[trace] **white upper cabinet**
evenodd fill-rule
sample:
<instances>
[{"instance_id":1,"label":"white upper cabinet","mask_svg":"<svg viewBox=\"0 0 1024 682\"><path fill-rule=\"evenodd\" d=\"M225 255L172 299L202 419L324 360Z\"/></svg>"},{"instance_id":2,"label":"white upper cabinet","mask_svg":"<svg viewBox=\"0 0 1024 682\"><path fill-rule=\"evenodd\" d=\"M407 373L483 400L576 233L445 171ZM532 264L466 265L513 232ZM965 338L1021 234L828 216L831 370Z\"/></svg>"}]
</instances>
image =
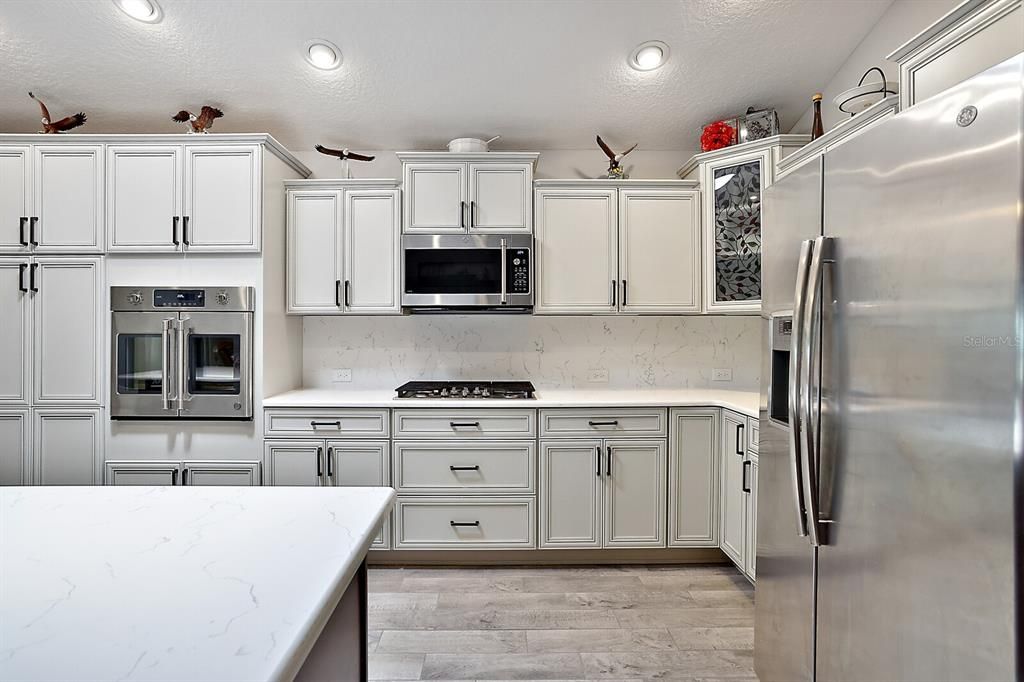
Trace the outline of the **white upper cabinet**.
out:
<instances>
[{"instance_id":1,"label":"white upper cabinet","mask_svg":"<svg viewBox=\"0 0 1024 682\"><path fill-rule=\"evenodd\" d=\"M394 180L299 180L286 183L288 214L287 218L288 312L303 314L400 314L400 247L399 243L400 215L400 193Z\"/></svg>"},{"instance_id":2,"label":"white upper cabinet","mask_svg":"<svg viewBox=\"0 0 1024 682\"><path fill-rule=\"evenodd\" d=\"M179 146L167 146L120 145L107 147L107 187L108 249L112 251L158 252L178 250L181 242L182 196L183 168L182 164L183 148Z\"/></svg>"},{"instance_id":3,"label":"white upper cabinet","mask_svg":"<svg viewBox=\"0 0 1024 682\"><path fill-rule=\"evenodd\" d=\"M29 251L28 234L28 222L31 215L31 152L28 146L0 146L0 252L9 252L20 253Z\"/></svg>"},{"instance_id":4,"label":"white upper cabinet","mask_svg":"<svg viewBox=\"0 0 1024 682\"><path fill-rule=\"evenodd\" d=\"M33 212L30 218L30 240L34 252L97 252L102 250L103 210L103 147L96 145L38 145L34 147L33 170Z\"/></svg>"},{"instance_id":5,"label":"white upper cabinet","mask_svg":"<svg viewBox=\"0 0 1024 682\"><path fill-rule=\"evenodd\" d=\"M407 233L531 233L533 229L532 185L534 165L539 154L505 152L467 153L402 152L397 155L402 162L405 197L403 231Z\"/></svg>"},{"instance_id":6,"label":"white upper cabinet","mask_svg":"<svg viewBox=\"0 0 1024 682\"><path fill-rule=\"evenodd\" d=\"M608 313L617 310L617 191L613 189L539 189L535 197L537 217L535 243L538 284L535 306L535 313Z\"/></svg>"},{"instance_id":7,"label":"white upper cabinet","mask_svg":"<svg viewBox=\"0 0 1024 682\"><path fill-rule=\"evenodd\" d=\"M699 313L701 308L700 285L700 198L698 190L667 190L621 189L619 195L619 246L620 310L629 313Z\"/></svg>"},{"instance_id":8,"label":"white upper cabinet","mask_svg":"<svg viewBox=\"0 0 1024 682\"><path fill-rule=\"evenodd\" d=\"M260 147L241 145L212 146L204 145L186 145L185 150L185 183L182 225L183 232L182 241L188 251L258 251L260 247L261 176Z\"/></svg>"},{"instance_id":9,"label":"white upper cabinet","mask_svg":"<svg viewBox=\"0 0 1024 682\"><path fill-rule=\"evenodd\" d=\"M31 294L29 290L30 258L0 260L0 404L28 404L30 393L31 359Z\"/></svg>"}]
</instances>

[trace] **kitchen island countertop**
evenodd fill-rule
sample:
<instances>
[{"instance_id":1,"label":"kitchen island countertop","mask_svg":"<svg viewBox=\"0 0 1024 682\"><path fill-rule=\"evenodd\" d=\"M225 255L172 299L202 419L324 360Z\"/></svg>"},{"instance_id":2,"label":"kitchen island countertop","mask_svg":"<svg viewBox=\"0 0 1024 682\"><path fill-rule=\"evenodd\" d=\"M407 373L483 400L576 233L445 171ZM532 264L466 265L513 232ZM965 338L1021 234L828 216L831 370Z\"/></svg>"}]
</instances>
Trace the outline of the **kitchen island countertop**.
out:
<instances>
[{"instance_id":1,"label":"kitchen island countertop","mask_svg":"<svg viewBox=\"0 0 1024 682\"><path fill-rule=\"evenodd\" d=\"M396 398L394 390L354 390L309 388L293 390L264 399L263 404L266 408L301 407L310 408L382 408L520 408L524 407L541 408L646 407L686 407L705 406L724 407L754 418L758 417L759 393L755 391L743 391L704 389L556 389L537 389L535 399L438 399Z\"/></svg>"},{"instance_id":2,"label":"kitchen island countertop","mask_svg":"<svg viewBox=\"0 0 1024 682\"><path fill-rule=\"evenodd\" d=\"M290 680L296 675L360 566L395 496L391 488L205 487L66 487L0 488L0 680Z\"/></svg>"}]
</instances>

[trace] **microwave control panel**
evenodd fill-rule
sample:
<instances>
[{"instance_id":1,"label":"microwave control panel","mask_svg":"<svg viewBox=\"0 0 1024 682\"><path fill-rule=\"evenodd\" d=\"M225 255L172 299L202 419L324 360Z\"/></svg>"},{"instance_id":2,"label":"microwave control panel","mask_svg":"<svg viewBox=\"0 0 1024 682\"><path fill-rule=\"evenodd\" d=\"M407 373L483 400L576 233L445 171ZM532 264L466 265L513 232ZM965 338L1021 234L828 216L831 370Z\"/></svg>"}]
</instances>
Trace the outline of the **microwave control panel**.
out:
<instances>
[{"instance_id":1,"label":"microwave control panel","mask_svg":"<svg viewBox=\"0 0 1024 682\"><path fill-rule=\"evenodd\" d=\"M529 249L510 249L507 254L508 262L508 271L510 275L509 289L510 293L517 294L521 293L525 294L530 292L530 274Z\"/></svg>"}]
</instances>

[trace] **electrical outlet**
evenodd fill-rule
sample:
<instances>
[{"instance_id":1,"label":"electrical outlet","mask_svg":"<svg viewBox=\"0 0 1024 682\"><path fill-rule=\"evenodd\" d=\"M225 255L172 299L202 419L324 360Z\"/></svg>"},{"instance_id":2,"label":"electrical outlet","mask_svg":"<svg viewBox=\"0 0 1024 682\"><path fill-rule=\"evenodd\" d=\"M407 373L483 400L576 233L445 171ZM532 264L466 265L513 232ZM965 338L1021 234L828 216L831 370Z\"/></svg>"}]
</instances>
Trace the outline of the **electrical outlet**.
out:
<instances>
[{"instance_id":1,"label":"electrical outlet","mask_svg":"<svg viewBox=\"0 0 1024 682\"><path fill-rule=\"evenodd\" d=\"M733 378L732 368L714 368L712 371L712 381L719 382L731 382Z\"/></svg>"},{"instance_id":2,"label":"electrical outlet","mask_svg":"<svg viewBox=\"0 0 1024 682\"><path fill-rule=\"evenodd\" d=\"M352 382L352 369L348 368L343 368L341 369L335 369L333 373L332 382Z\"/></svg>"},{"instance_id":3,"label":"electrical outlet","mask_svg":"<svg viewBox=\"0 0 1024 682\"><path fill-rule=\"evenodd\" d=\"M609 372L607 369L599 368L589 370L587 382L592 383L600 383L607 384L609 381Z\"/></svg>"}]
</instances>

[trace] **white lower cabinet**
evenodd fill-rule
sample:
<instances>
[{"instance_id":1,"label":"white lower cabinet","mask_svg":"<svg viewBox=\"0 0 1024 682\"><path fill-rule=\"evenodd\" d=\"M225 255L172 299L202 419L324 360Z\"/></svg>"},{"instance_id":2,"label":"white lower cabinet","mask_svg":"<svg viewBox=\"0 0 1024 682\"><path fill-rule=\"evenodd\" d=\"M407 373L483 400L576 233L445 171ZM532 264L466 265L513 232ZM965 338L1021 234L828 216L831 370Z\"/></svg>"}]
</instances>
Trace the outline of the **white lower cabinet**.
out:
<instances>
[{"instance_id":1,"label":"white lower cabinet","mask_svg":"<svg viewBox=\"0 0 1024 682\"><path fill-rule=\"evenodd\" d=\"M29 411L25 410L0 410L0 485L29 485L32 481Z\"/></svg>"},{"instance_id":2,"label":"white lower cabinet","mask_svg":"<svg viewBox=\"0 0 1024 682\"><path fill-rule=\"evenodd\" d=\"M746 417L723 409L722 414L722 448L720 452L721 473L720 528L720 546L723 552L742 568L745 549L746 508L746 495L744 491L744 475L746 456L746 450L743 444L743 432L746 427Z\"/></svg>"},{"instance_id":3,"label":"white lower cabinet","mask_svg":"<svg viewBox=\"0 0 1024 682\"><path fill-rule=\"evenodd\" d=\"M34 474L34 482L39 485L98 485L102 483L101 446L102 414L101 409L59 408L37 408L32 411L33 419L32 450Z\"/></svg>"},{"instance_id":4,"label":"white lower cabinet","mask_svg":"<svg viewBox=\"0 0 1024 682\"><path fill-rule=\"evenodd\" d=\"M197 461L157 460L145 461L123 460L108 460L106 464L105 480L107 485L148 485L233 486L260 486L260 461L209 460Z\"/></svg>"},{"instance_id":5,"label":"white lower cabinet","mask_svg":"<svg viewBox=\"0 0 1024 682\"><path fill-rule=\"evenodd\" d=\"M531 497L486 497L482 498L416 497L399 497L395 514L395 549L527 549L536 547L534 535L535 521L535 500Z\"/></svg>"},{"instance_id":6,"label":"white lower cabinet","mask_svg":"<svg viewBox=\"0 0 1024 682\"><path fill-rule=\"evenodd\" d=\"M666 488L666 442L662 439L595 439L574 441L540 441L540 547L545 548L587 548L608 547L629 548L665 546Z\"/></svg>"},{"instance_id":7,"label":"white lower cabinet","mask_svg":"<svg viewBox=\"0 0 1024 682\"><path fill-rule=\"evenodd\" d=\"M670 441L669 446L669 494L668 545L675 547L718 547L719 491L718 475L720 455L720 410L716 408L673 408L669 414Z\"/></svg>"},{"instance_id":8,"label":"white lower cabinet","mask_svg":"<svg viewBox=\"0 0 1024 682\"><path fill-rule=\"evenodd\" d=\"M757 493L758 464L757 457L751 457L747 463L747 477L745 491L747 496L745 513L746 523L745 553L743 570L751 580L755 580L756 566Z\"/></svg>"}]
</instances>

